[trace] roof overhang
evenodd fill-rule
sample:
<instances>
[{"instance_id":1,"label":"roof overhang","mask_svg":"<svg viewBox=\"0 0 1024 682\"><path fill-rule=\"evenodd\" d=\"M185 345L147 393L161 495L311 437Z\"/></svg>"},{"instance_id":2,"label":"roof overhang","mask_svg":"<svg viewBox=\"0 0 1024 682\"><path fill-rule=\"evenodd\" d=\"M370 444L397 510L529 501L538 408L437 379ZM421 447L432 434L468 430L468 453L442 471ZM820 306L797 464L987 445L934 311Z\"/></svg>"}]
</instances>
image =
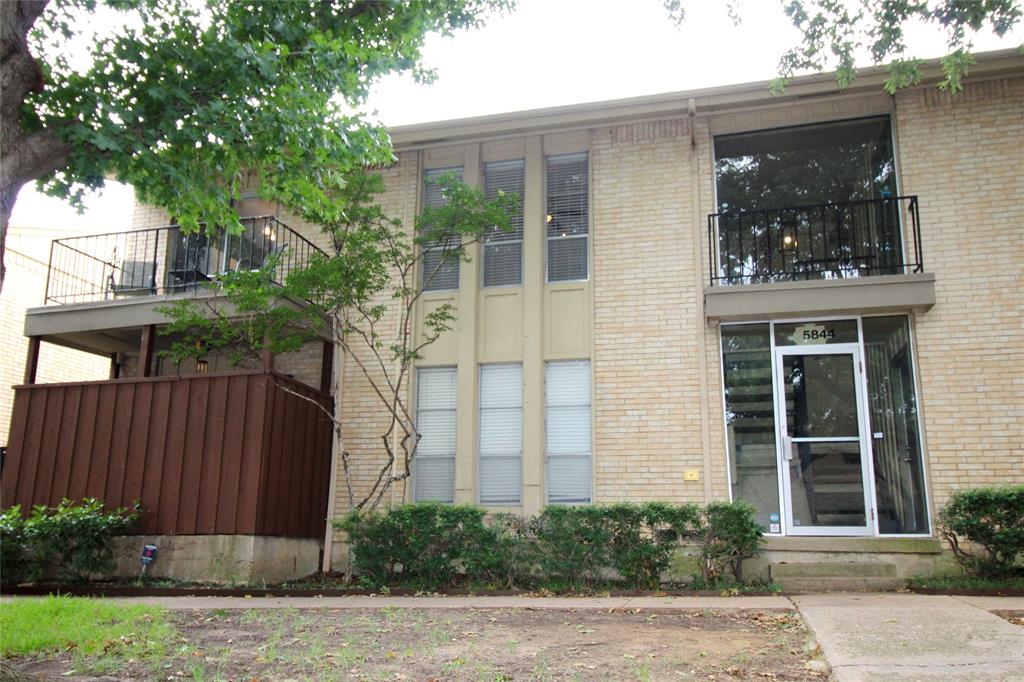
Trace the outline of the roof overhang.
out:
<instances>
[{"instance_id":1,"label":"roof overhang","mask_svg":"<svg viewBox=\"0 0 1024 682\"><path fill-rule=\"evenodd\" d=\"M857 78L849 88L839 89L832 72L792 78L782 95L774 96L769 92L769 81L761 81L622 99L602 101L395 127L389 130L394 147L398 150L457 143L468 140L531 134L600 125L605 123L693 114L706 115L724 111L787 103L806 99L880 93L888 74L884 67L872 67L859 70ZM989 78L1009 74L1024 74L1024 56L1016 48L975 54L978 63L970 69L969 79ZM944 78L939 59L924 62L922 85L933 85Z\"/></svg>"}]
</instances>

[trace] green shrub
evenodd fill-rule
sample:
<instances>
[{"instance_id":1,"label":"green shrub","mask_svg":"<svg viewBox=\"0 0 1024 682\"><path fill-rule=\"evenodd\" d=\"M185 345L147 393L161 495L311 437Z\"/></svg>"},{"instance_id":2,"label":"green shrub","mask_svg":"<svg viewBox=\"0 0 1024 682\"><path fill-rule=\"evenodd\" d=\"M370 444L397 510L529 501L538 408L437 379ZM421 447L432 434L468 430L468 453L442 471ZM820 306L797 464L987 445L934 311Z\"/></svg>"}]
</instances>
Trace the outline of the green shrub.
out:
<instances>
[{"instance_id":1,"label":"green shrub","mask_svg":"<svg viewBox=\"0 0 1024 682\"><path fill-rule=\"evenodd\" d=\"M610 538L608 546L611 564L622 579L625 586L636 589L656 589L660 583L660 578L669 565L674 551L678 546L681 539L693 533L699 520L698 508L694 505L676 505L654 502L640 505L625 503L610 505L603 510Z\"/></svg>"},{"instance_id":2,"label":"green shrub","mask_svg":"<svg viewBox=\"0 0 1024 682\"><path fill-rule=\"evenodd\" d=\"M363 584L375 588L396 585L435 590L461 582L492 587L537 587L555 591L592 588L610 582L617 573L621 587L655 590L681 541L692 538L700 540L704 582L719 582L727 568L738 577L740 561L757 553L762 537L751 506L744 503L715 503L702 510L696 506L654 503L571 506L551 505L528 521L502 513L487 519L485 508L434 503L407 504L379 512L357 512L335 521L335 526L347 534L353 556L353 567Z\"/></svg>"},{"instance_id":3,"label":"green shrub","mask_svg":"<svg viewBox=\"0 0 1024 682\"><path fill-rule=\"evenodd\" d=\"M588 587L605 578L603 574L609 562L609 544L611 537L606 523L605 508L599 505L577 506L550 505L528 522L529 540L536 546L537 569L545 587L557 591L573 588Z\"/></svg>"},{"instance_id":4,"label":"green shrub","mask_svg":"<svg viewBox=\"0 0 1024 682\"><path fill-rule=\"evenodd\" d=\"M354 557L353 567L365 585L377 588L394 583L421 589L433 589L452 584L460 574L468 571L475 573L501 570L487 555L488 549L496 543L496 532L484 524L485 509L468 505L446 505L429 501L398 506L382 512L355 511L334 524L348 535Z\"/></svg>"},{"instance_id":5,"label":"green shrub","mask_svg":"<svg viewBox=\"0 0 1024 682\"><path fill-rule=\"evenodd\" d=\"M29 578L30 564L26 539L25 521L22 516L19 504L0 512L0 579L3 585L13 585L23 582Z\"/></svg>"},{"instance_id":6,"label":"green shrub","mask_svg":"<svg viewBox=\"0 0 1024 682\"><path fill-rule=\"evenodd\" d=\"M121 508L106 513L100 500L88 498L77 504L65 499L57 507L35 506L27 519L21 519L20 509L13 507L2 513L4 583L13 582L49 580L83 582L92 576L112 573L115 566L111 537L131 533L140 517L138 507L132 510ZM12 574L8 575L8 564L13 565Z\"/></svg>"},{"instance_id":7,"label":"green shrub","mask_svg":"<svg viewBox=\"0 0 1024 682\"><path fill-rule=\"evenodd\" d=\"M517 515L503 513L494 515L488 520L493 533L492 546L470 553L466 561L466 571L472 582L490 587L507 589L528 587L533 584L539 561L537 547L530 534L529 524Z\"/></svg>"},{"instance_id":8,"label":"green shrub","mask_svg":"<svg viewBox=\"0 0 1024 682\"><path fill-rule=\"evenodd\" d=\"M734 580L739 583L742 579L741 566L743 560L757 555L763 542L762 529L756 520L756 509L745 501L728 502L713 502L705 506L695 537L699 544L702 573L701 578L705 584L715 585L724 579L726 570L730 571Z\"/></svg>"},{"instance_id":9,"label":"green shrub","mask_svg":"<svg viewBox=\"0 0 1024 682\"><path fill-rule=\"evenodd\" d=\"M1010 577L1019 571L1017 561L1024 551L1024 486L974 489L956 493L939 513L938 521L939 531L949 544L954 555L969 575L990 578Z\"/></svg>"}]
</instances>

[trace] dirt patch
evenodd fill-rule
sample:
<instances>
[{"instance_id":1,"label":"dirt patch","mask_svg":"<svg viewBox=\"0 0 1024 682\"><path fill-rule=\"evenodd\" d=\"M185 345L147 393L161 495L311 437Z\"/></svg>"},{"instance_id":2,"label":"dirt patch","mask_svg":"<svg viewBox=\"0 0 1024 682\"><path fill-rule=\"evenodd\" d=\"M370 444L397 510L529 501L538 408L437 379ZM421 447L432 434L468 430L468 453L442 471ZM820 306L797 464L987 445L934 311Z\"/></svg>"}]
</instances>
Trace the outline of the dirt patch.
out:
<instances>
[{"instance_id":1,"label":"dirt patch","mask_svg":"<svg viewBox=\"0 0 1024 682\"><path fill-rule=\"evenodd\" d=\"M170 616L181 635L160 661L86 661L68 651L50 658L16 661L29 674L72 680L118 679L289 680L492 680L803 680L823 678L805 669L804 642L808 635L798 615L791 612L751 611L563 610L497 609L255 610L174 611Z\"/></svg>"},{"instance_id":2,"label":"dirt patch","mask_svg":"<svg viewBox=\"0 0 1024 682\"><path fill-rule=\"evenodd\" d=\"M994 614L1008 621L1013 624L1024 627L1024 611L1016 610L1009 611L993 611Z\"/></svg>"}]
</instances>

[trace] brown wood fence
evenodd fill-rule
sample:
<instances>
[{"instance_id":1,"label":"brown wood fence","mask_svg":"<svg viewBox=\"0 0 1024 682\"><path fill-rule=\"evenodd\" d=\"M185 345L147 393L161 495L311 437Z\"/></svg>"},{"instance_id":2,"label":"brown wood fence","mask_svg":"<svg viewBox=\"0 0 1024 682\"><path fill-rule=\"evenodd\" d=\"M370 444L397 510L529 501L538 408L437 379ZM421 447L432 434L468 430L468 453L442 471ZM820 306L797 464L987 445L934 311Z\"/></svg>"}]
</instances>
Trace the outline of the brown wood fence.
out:
<instances>
[{"instance_id":1,"label":"brown wood fence","mask_svg":"<svg viewBox=\"0 0 1024 682\"><path fill-rule=\"evenodd\" d=\"M280 374L254 371L180 377L158 377L95 382L26 385L15 387L15 399L8 450L0 477L0 505L20 504L24 510L36 504L56 505L63 499L99 498L110 508L140 502L144 510L140 531L149 534L247 534L321 538L325 527L330 468L331 423L312 400L329 408L332 398Z\"/></svg>"}]
</instances>

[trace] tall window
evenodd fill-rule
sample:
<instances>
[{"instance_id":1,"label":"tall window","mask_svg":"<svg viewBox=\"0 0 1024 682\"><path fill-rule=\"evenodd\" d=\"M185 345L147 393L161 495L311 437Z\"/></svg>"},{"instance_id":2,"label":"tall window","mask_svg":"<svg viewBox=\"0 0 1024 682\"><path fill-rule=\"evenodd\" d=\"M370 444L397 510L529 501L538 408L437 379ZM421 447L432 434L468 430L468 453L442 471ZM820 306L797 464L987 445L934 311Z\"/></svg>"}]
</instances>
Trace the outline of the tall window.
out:
<instances>
[{"instance_id":1,"label":"tall window","mask_svg":"<svg viewBox=\"0 0 1024 682\"><path fill-rule=\"evenodd\" d=\"M504 364L482 365L480 371L479 476L479 499L482 504L519 504L521 500L522 458L522 415L523 397L521 364Z\"/></svg>"},{"instance_id":2,"label":"tall window","mask_svg":"<svg viewBox=\"0 0 1024 682\"><path fill-rule=\"evenodd\" d=\"M423 246L423 252L421 279L422 286L424 291L458 289L460 260L452 257L445 257L445 250L459 245L461 237L457 235L443 239L439 239ZM462 167L444 168L426 170L424 178L424 206L432 208L439 208L445 205L446 200L441 187L437 182L438 177L447 174L454 174L460 179L464 176Z\"/></svg>"},{"instance_id":3,"label":"tall window","mask_svg":"<svg viewBox=\"0 0 1024 682\"><path fill-rule=\"evenodd\" d=\"M457 392L456 369L452 367L419 369L417 376L417 414L416 425L421 437L414 459L414 499L452 502L454 498L454 483L456 440L456 412Z\"/></svg>"},{"instance_id":4,"label":"tall window","mask_svg":"<svg viewBox=\"0 0 1024 682\"><path fill-rule=\"evenodd\" d=\"M590 361L547 362L545 369L546 419L546 462L547 498L549 503L588 503L591 499L591 410Z\"/></svg>"},{"instance_id":5,"label":"tall window","mask_svg":"<svg viewBox=\"0 0 1024 682\"><path fill-rule=\"evenodd\" d=\"M714 139L716 184L719 275L727 284L749 284L793 279L836 278L894 274L904 271L900 227L901 202L894 200L897 193L891 126L888 116L718 136Z\"/></svg>"},{"instance_id":6,"label":"tall window","mask_svg":"<svg viewBox=\"0 0 1024 682\"><path fill-rule=\"evenodd\" d=\"M867 317L862 319L870 414L873 436L872 446L879 531L883 534L928 534L929 530L920 434L918 430L918 413L910 339L909 319L905 316Z\"/></svg>"},{"instance_id":7,"label":"tall window","mask_svg":"<svg viewBox=\"0 0 1024 682\"><path fill-rule=\"evenodd\" d=\"M485 193L488 199L495 200L501 193L517 195L520 201L519 206L515 214L509 216L513 230L507 232L494 227L485 234L483 249L483 286L521 285L523 226L522 200L524 192L524 160L518 160L487 163L484 168Z\"/></svg>"},{"instance_id":8,"label":"tall window","mask_svg":"<svg viewBox=\"0 0 1024 682\"><path fill-rule=\"evenodd\" d=\"M779 489L776 447L776 432L772 370L771 333L768 323L721 326L726 419L732 500L747 500L757 508L757 521L772 533L781 532Z\"/></svg>"},{"instance_id":9,"label":"tall window","mask_svg":"<svg viewBox=\"0 0 1024 682\"><path fill-rule=\"evenodd\" d=\"M547 281L552 282L561 281L584 280L588 278L588 226L589 222L588 189L588 153L578 153L546 157Z\"/></svg>"}]
</instances>

